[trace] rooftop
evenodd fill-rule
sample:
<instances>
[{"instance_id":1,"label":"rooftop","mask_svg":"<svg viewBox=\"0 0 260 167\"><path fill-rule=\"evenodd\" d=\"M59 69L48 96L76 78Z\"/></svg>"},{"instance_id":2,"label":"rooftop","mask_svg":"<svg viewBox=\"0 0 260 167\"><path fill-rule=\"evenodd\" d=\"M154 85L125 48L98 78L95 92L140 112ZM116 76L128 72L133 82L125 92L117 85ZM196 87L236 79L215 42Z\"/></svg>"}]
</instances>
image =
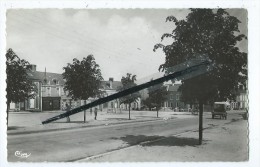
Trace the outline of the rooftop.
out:
<instances>
[{"instance_id":1,"label":"rooftop","mask_svg":"<svg viewBox=\"0 0 260 167\"><path fill-rule=\"evenodd\" d=\"M181 85L182 84L175 84L173 85L169 85L168 91L178 91L178 90Z\"/></svg>"},{"instance_id":2,"label":"rooftop","mask_svg":"<svg viewBox=\"0 0 260 167\"><path fill-rule=\"evenodd\" d=\"M43 84L45 79L45 74L46 76L47 81L45 81L51 85L55 85L57 84L61 85L64 85L65 82L62 76L62 74L54 73L47 72L45 73L46 72L32 71L28 71L27 74L28 74L30 79L34 80L38 80L42 82Z\"/></svg>"},{"instance_id":3,"label":"rooftop","mask_svg":"<svg viewBox=\"0 0 260 167\"><path fill-rule=\"evenodd\" d=\"M46 75L47 83L51 85L57 85L55 84L63 85L65 84L65 80L63 79L62 74L46 72L47 73L45 74L45 72L35 71L28 71L27 74L28 74L30 79L40 81L43 83L44 83L45 76ZM112 87L110 87L110 81L101 81L101 88L103 88L105 90L118 90L121 86L122 88L122 83L119 81L112 81ZM58 80L58 84L57 82Z\"/></svg>"}]
</instances>

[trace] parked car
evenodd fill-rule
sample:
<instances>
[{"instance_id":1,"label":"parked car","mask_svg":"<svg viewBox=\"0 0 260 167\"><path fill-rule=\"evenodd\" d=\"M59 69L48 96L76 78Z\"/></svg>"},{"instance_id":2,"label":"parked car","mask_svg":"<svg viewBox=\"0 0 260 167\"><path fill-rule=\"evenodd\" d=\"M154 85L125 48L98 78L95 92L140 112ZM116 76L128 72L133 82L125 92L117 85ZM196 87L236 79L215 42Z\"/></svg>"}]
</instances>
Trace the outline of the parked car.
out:
<instances>
[{"instance_id":1,"label":"parked car","mask_svg":"<svg viewBox=\"0 0 260 167\"><path fill-rule=\"evenodd\" d=\"M215 117L215 116L219 116L221 120L223 117L223 119L227 119L227 111L226 113L227 109L227 105L229 105L225 102L215 102L214 104L214 108L212 112L212 119L216 118Z\"/></svg>"},{"instance_id":2,"label":"parked car","mask_svg":"<svg viewBox=\"0 0 260 167\"><path fill-rule=\"evenodd\" d=\"M192 109L191 110L192 115L198 115L199 111L198 107L196 107Z\"/></svg>"}]
</instances>

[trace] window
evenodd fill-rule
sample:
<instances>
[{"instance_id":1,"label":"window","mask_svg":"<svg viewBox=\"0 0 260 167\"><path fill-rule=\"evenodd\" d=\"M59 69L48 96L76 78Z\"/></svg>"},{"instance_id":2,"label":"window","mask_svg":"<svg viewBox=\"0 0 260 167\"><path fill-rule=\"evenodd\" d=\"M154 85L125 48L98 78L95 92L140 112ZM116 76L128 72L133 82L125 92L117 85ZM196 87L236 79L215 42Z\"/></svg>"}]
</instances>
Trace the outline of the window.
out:
<instances>
[{"instance_id":1,"label":"window","mask_svg":"<svg viewBox=\"0 0 260 167\"><path fill-rule=\"evenodd\" d=\"M63 91L64 95L68 95L70 93L63 88Z\"/></svg>"},{"instance_id":2,"label":"window","mask_svg":"<svg viewBox=\"0 0 260 167\"><path fill-rule=\"evenodd\" d=\"M36 96L35 99L35 108L38 109L39 109L39 96Z\"/></svg>"},{"instance_id":3,"label":"window","mask_svg":"<svg viewBox=\"0 0 260 167\"><path fill-rule=\"evenodd\" d=\"M45 84L47 84L47 79L45 77L43 84L47 85Z\"/></svg>"},{"instance_id":4,"label":"window","mask_svg":"<svg viewBox=\"0 0 260 167\"><path fill-rule=\"evenodd\" d=\"M53 82L55 85L59 85L59 81L55 78L54 77Z\"/></svg>"},{"instance_id":5,"label":"window","mask_svg":"<svg viewBox=\"0 0 260 167\"><path fill-rule=\"evenodd\" d=\"M176 100L179 100L179 96L181 95L177 94L176 95Z\"/></svg>"},{"instance_id":6,"label":"window","mask_svg":"<svg viewBox=\"0 0 260 167\"><path fill-rule=\"evenodd\" d=\"M61 89L61 94L62 96L66 94L65 93L64 87L59 88Z\"/></svg>"},{"instance_id":7,"label":"window","mask_svg":"<svg viewBox=\"0 0 260 167\"><path fill-rule=\"evenodd\" d=\"M170 100L173 100L174 99L174 95L172 93L170 96Z\"/></svg>"},{"instance_id":8,"label":"window","mask_svg":"<svg viewBox=\"0 0 260 167\"><path fill-rule=\"evenodd\" d=\"M51 96L51 88L49 87L47 87L47 96Z\"/></svg>"},{"instance_id":9,"label":"window","mask_svg":"<svg viewBox=\"0 0 260 167\"><path fill-rule=\"evenodd\" d=\"M59 91L60 93L59 89L60 90L58 86L56 89L57 94L60 95Z\"/></svg>"},{"instance_id":10,"label":"window","mask_svg":"<svg viewBox=\"0 0 260 167\"><path fill-rule=\"evenodd\" d=\"M31 99L29 100L30 106L31 109L35 107L34 103L35 105L35 99Z\"/></svg>"},{"instance_id":11,"label":"window","mask_svg":"<svg viewBox=\"0 0 260 167\"><path fill-rule=\"evenodd\" d=\"M40 89L39 86L39 82L34 82L35 85L39 93Z\"/></svg>"}]
</instances>

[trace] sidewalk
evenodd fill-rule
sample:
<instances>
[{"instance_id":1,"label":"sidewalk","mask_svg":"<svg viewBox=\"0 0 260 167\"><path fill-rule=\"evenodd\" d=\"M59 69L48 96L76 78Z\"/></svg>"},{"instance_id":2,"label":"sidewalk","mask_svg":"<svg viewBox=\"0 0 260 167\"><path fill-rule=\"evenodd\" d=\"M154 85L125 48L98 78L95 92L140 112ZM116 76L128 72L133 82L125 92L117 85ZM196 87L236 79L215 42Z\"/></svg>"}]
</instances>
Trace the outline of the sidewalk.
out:
<instances>
[{"instance_id":1,"label":"sidewalk","mask_svg":"<svg viewBox=\"0 0 260 167\"><path fill-rule=\"evenodd\" d=\"M57 115L64 113L64 111L56 111L34 112L29 112L25 111L21 112L9 112L9 124L7 134L10 135L24 134L45 132L63 130L77 128L83 128L99 126L105 126L117 124L121 124L138 122L155 121L161 120L181 118L198 117L198 115L193 115L189 112L181 112L165 111L161 110L163 111L159 111L159 115L158 119L156 111L130 111L131 120L127 119L129 118L128 111L123 111L115 113L107 113L106 111L98 112L97 120L94 120L94 113L86 112L86 121L84 124L84 114L83 112L70 116L70 123L66 123L66 118L61 119L51 123L42 125L42 121ZM210 115L210 112L204 112L204 115ZM241 111L230 111L236 113Z\"/></svg>"},{"instance_id":2,"label":"sidewalk","mask_svg":"<svg viewBox=\"0 0 260 167\"><path fill-rule=\"evenodd\" d=\"M203 143L202 145L198 145L198 132L188 132L173 136L169 136L162 140L157 141L146 144L139 145L125 149L123 149L93 158L87 158L78 161L81 162L149 162L207 162L217 162L215 161L229 162L248 161L248 146L247 121L242 119L229 123L227 123L223 126L214 127L204 130Z\"/></svg>"},{"instance_id":3,"label":"sidewalk","mask_svg":"<svg viewBox=\"0 0 260 167\"><path fill-rule=\"evenodd\" d=\"M10 135L24 134L44 132L61 130L77 128L82 128L98 126L106 126L115 124L132 123L136 122L155 121L165 119L174 119L178 117L187 117L194 116L189 113L181 112L168 112L160 111L158 119L156 116L156 111L130 111L131 116L131 120L129 120L128 111L124 111L116 113L98 112L97 120L94 120L94 113L86 112L86 121L84 124L84 112L80 113L70 116L70 123L66 123L66 118L47 124L43 125L41 122L47 119L65 112L63 111L51 111L32 113L34 112L29 112L23 111L25 112L9 112L9 124L7 133Z\"/></svg>"}]
</instances>

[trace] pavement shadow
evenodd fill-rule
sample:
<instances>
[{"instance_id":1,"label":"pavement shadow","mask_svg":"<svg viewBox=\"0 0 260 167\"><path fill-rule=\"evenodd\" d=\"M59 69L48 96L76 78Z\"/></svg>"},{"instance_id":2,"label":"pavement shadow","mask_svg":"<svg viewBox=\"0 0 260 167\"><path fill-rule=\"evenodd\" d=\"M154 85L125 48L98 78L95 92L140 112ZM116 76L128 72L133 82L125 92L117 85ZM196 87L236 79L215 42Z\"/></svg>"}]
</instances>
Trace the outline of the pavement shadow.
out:
<instances>
[{"instance_id":1,"label":"pavement shadow","mask_svg":"<svg viewBox=\"0 0 260 167\"><path fill-rule=\"evenodd\" d=\"M215 117L214 119L212 118L206 118L204 119L213 120L225 120L220 118L222 117Z\"/></svg>"},{"instance_id":2,"label":"pavement shadow","mask_svg":"<svg viewBox=\"0 0 260 167\"><path fill-rule=\"evenodd\" d=\"M147 118L159 118L161 117L151 116L136 116L134 117Z\"/></svg>"},{"instance_id":3,"label":"pavement shadow","mask_svg":"<svg viewBox=\"0 0 260 167\"><path fill-rule=\"evenodd\" d=\"M119 138L123 141L130 145L135 145L140 144L143 146L195 146L199 145L199 140L195 138L190 138L171 136L167 137L161 136L150 136L140 135L136 136L132 135L128 135L124 137ZM147 142L148 143L143 143L143 142Z\"/></svg>"},{"instance_id":4,"label":"pavement shadow","mask_svg":"<svg viewBox=\"0 0 260 167\"><path fill-rule=\"evenodd\" d=\"M185 113L180 113L178 114L174 113L170 115L199 115L197 114Z\"/></svg>"},{"instance_id":5,"label":"pavement shadow","mask_svg":"<svg viewBox=\"0 0 260 167\"><path fill-rule=\"evenodd\" d=\"M105 118L108 120L115 120L119 121L124 120L129 120L129 118Z\"/></svg>"},{"instance_id":6,"label":"pavement shadow","mask_svg":"<svg viewBox=\"0 0 260 167\"><path fill-rule=\"evenodd\" d=\"M23 127L15 126L10 126L6 128L8 129L6 130L16 130L21 128Z\"/></svg>"},{"instance_id":7,"label":"pavement shadow","mask_svg":"<svg viewBox=\"0 0 260 167\"><path fill-rule=\"evenodd\" d=\"M72 121L68 122L64 121L60 121L58 122L56 121L51 123L64 123L62 124L67 123L88 123L88 121L84 122L85 121Z\"/></svg>"}]
</instances>

